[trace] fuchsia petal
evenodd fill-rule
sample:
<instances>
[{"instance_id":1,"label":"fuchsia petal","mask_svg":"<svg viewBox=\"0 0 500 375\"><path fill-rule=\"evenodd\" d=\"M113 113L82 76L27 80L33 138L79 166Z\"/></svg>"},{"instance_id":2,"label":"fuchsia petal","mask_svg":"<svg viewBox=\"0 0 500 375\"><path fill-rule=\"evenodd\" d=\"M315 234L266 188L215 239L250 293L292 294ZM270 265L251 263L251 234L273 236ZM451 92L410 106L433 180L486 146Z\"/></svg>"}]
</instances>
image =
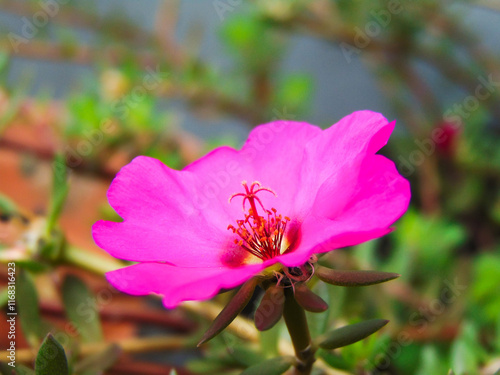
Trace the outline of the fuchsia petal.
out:
<instances>
[{"instance_id":1,"label":"fuchsia petal","mask_svg":"<svg viewBox=\"0 0 500 375\"><path fill-rule=\"evenodd\" d=\"M302 178L307 175L309 166L304 163L304 156L305 145L316 137L320 136L323 132L320 128L307 123L290 121L276 121L255 128L250 134L247 141L240 152L243 159L251 165L252 174L247 178L248 182L259 181L264 186L272 189L278 196L265 193L259 195L267 208L275 207L282 215L290 215L296 202L296 196L302 189L307 188L302 182Z\"/></svg>"},{"instance_id":2,"label":"fuchsia petal","mask_svg":"<svg viewBox=\"0 0 500 375\"><path fill-rule=\"evenodd\" d=\"M308 156L307 161L315 172L319 173L318 177L322 182L331 176L337 173L342 172L344 167L358 167L358 172L361 163L364 159L366 155L373 154L386 144L395 126L395 122L390 122L381 114L369 111L359 111L345 117L338 122L322 132L321 136L316 138L306 146Z\"/></svg>"},{"instance_id":3,"label":"fuchsia petal","mask_svg":"<svg viewBox=\"0 0 500 375\"><path fill-rule=\"evenodd\" d=\"M359 111L345 117L336 124L323 131L319 128L310 124L290 121L278 121L257 127L250 134L247 142L240 152L243 159L250 163L253 171L252 177L247 177L248 181L258 180L265 186L274 190L277 194L276 198L266 194L262 194L266 206L276 207L281 214L296 217L303 217L310 212L319 187L332 176L336 176L338 190L325 209L330 210L341 209L352 193L357 180L361 164L367 155L373 154L386 144L389 137L395 126L380 114L369 111Z\"/></svg>"},{"instance_id":4,"label":"fuchsia petal","mask_svg":"<svg viewBox=\"0 0 500 375\"><path fill-rule=\"evenodd\" d=\"M320 253L330 251L338 248L355 245L385 235L391 231L390 227L407 209L410 198L410 190L408 181L399 175L393 162L380 155L375 155L368 158L363 164L357 187L353 195L341 213L328 217L312 214L305 219L301 227L301 241L297 250L292 253L280 257L279 261L288 266L294 266L305 263L313 253ZM318 194L318 197L327 198L328 194ZM316 207L321 207L321 202L317 202ZM332 184L325 184L326 188L330 188Z\"/></svg>"},{"instance_id":5,"label":"fuchsia petal","mask_svg":"<svg viewBox=\"0 0 500 375\"><path fill-rule=\"evenodd\" d=\"M243 191L242 181L248 178L250 174L250 166L242 157L240 152L228 147L220 147L207 155L186 167L182 172L191 174L196 191L193 201L200 215L204 215L206 220L226 232L229 233L226 229L229 224L234 224L234 220L242 218L242 206L239 204L229 204L229 198L235 193Z\"/></svg>"},{"instance_id":6,"label":"fuchsia petal","mask_svg":"<svg viewBox=\"0 0 500 375\"><path fill-rule=\"evenodd\" d=\"M361 166L367 156L371 156L386 144L395 125L394 121L390 123L380 114L368 111L359 111L345 117L336 124L325 130L321 137L316 138L306 146L307 161L310 166L307 185L315 187L307 192L310 200L307 206L323 216L332 216L339 212L351 199L357 187L359 175L362 170ZM329 189L324 188L324 184L329 185Z\"/></svg>"},{"instance_id":7,"label":"fuchsia petal","mask_svg":"<svg viewBox=\"0 0 500 375\"><path fill-rule=\"evenodd\" d=\"M134 261L162 261L183 266L191 267L218 266L222 265L221 260L221 250L233 246L231 240L224 231L218 230L217 228L203 227L194 235L188 234L175 226L170 226L161 222L155 223L149 220L143 222L132 220L118 223L106 221L99 221L92 227L95 243L117 258Z\"/></svg>"},{"instance_id":8,"label":"fuchsia petal","mask_svg":"<svg viewBox=\"0 0 500 375\"><path fill-rule=\"evenodd\" d=\"M124 221L119 223L100 221L93 225L93 237L97 244L115 257L135 261L163 261L182 266L200 267L221 265L221 252L233 246L229 233L226 229L229 219L224 210L217 205L213 205L209 211L200 202L203 192L199 188L200 177L190 172L172 170L156 159L145 157L137 157L120 171L114 180L108 192L108 198L112 207L123 217ZM222 159L216 154L234 154L235 150L224 148L214 153L207 155L205 159ZM230 206L226 201L224 207Z\"/></svg>"},{"instance_id":9,"label":"fuchsia petal","mask_svg":"<svg viewBox=\"0 0 500 375\"><path fill-rule=\"evenodd\" d=\"M192 300L205 300L213 297L222 289L235 287L243 283L262 270L265 265L261 264L232 269L222 267L214 268L184 268L158 263L141 263L107 273L106 276L108 280L114 287L123 292L134 295L143 295L154 293L164 295L163 302L167 308L173 308L183 301Z\"/></svg>"}]
</instances>

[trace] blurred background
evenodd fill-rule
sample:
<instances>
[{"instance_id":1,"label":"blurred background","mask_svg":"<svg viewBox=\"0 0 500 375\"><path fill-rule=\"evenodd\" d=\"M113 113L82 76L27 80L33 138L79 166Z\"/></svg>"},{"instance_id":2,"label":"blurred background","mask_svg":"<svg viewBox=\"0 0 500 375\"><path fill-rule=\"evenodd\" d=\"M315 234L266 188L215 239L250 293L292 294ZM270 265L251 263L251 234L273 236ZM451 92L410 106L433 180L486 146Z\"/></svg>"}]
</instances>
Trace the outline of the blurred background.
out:
<instances>
[{"instance_id":1,"label":"blurred background","mask_svg":"<svg viewBox=\"0 0 500 375\"><path fill-rule=\"evenodd\" d=\"M178 170L221 144L239 148L253 126L277 119L300 120L327 127L355 110L370 109L397 121L396 132L382 152L396 162L401 173L412 182L412 205L389 236L353 248L337 250L322 258L322 262L339 269L373 269L400 273L402 277L387 284L358 289L314 285L315 291L331 304L329 312L309 316L314 336L330 328L373 317L392 320L385 329L366 340L334 352L319 351L316 374L444 374L493 375L500 367L500 62L500 2L495 0L440 2L421 0L252 0L77 1L73 0L4 1L0 1L0 244L1 278L0 301L3 312L8 313L8 263L15 260L17 321L16 340L18 374L30 374L41 342L49 330L64 347L73 374L168 374L172 367L180 374L237 374L254 362L291 351L286 330L281 325L260 334L251 325L252 307L223 334L201 349L194 349L197 340L231 293L226 293L209 302L187 303L173 312L164 310L156 297L139 298L120 294L105 282L104 272L124 265L94 245L89 229L97 219L120 220L107 203L105 193L116 172L136 155L150 155ZM1 361L5 361L9 344L5 314L2 318Z\"/></svg>"}]
</instances>

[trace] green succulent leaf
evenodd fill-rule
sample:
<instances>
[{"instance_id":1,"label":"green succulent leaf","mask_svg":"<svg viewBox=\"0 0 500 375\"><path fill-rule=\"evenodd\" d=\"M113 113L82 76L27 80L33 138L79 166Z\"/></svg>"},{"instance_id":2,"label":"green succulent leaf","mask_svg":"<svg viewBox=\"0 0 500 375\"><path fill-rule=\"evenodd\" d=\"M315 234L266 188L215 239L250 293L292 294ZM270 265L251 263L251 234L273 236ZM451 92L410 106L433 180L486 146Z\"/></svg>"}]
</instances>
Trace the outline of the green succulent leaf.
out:
<instances>
[{"instance_id":1,"label":"green succulent leaf","mask_svg":"<svg viewBox=\"0 0 500 375\"><path fill-rule=\"evenodd\" d=\"M240 365L244 367L248 367L266 360L266 357L262 354L260 352L243 347L237 346L228 349L227 351L232 359Z\"/></svg>"},{"instance_id":2,"label":"green succulent leaf","mask_svg":"<svg viewBox=\"0 0 500 375\"><path fill-rule=\"evenodd\" d=\"M64 234L59 230L55 229L48 233L47 233L45 238L40 238L38 242L38 252L42 258L52 262L59 260L66 244Z\"/></svg>"},{"instance_id":3,"label":"green succulent leaf","mask_svg":"<svg viewBox=\"0 0 500 375\"><path fill-rule=\"evenodd\" d=\"M67 169L65 160L63 155L59 154L55 157L53 164L52 194L47 222L47 233L51 233L60 215L69 190L69 186L67 182Z\"/></svg>"},{"instance_id":4,"label":"green succulent leaf","mask_svg":"<svg viewBox=\"0 0 500 375\"><path fill-rule=\"evenodd\" d=\"M78 331L83 341L89 343L102 341L103 338L96 299L86 285L78 278L72 275L68 275L63 283L62 290L62 296L65 309L68 317Z\"/></svg>"},{"instance_id":5,"label":"green succulent leaf","mask_svg":"<svg viewBox=\"0 0 500 375\"><path fill-rule=\"evenodd\" d=\"M303 307L306 311L318 313L326 311L328 308L328 304L319 296L313 292L304 284L296 284L294 294L295 298L299 305Z\"/></svg>"},{"instance_id":6,"label":"green succulent leaf","mask_svg":"<svg viewBox=\"0 0 500 375\"><path fill-rule=\"evenodd\" d=\"M326 350L320 348L317 352L317 356L322 359L331 367L342 370L348 370L352 367L348 360L346 360L343 356L332 351Z\"/></svg>"},{"instance_id":7,"label":"green succulent leaf","mask_svg":"<svg viewBox=\"0 0 500 375\"><path fill-rule=\"evenodd\" d=\"M283 357L273 358L250 367L243 371L240 375L280 375L287 371L295 362L295 358L291 356L285 356Z\"/></svg>"},{"instance_id":8,"label":"green succulent leaf","mask_svg":"<svg viewBox=\"0 0 500 375\"><path fill-rule=\"evenodd\" d=\"M255 313L254 319L257 330L264 331L270 329L279 321L283 313L284 302L285 300L283 288L278 286L273 285L267 289Z\"/></svg>"},{"instance_id":9,"label":"green succulent leaf","mask_svg":"<svg viewBox=\"0 0 500 375\"><path fill-rule=\"evenodd\" d=\"M43 262L35 260L28 259L25 259L21 260L16 260L16 266L18 266L23 269L31 272L35 274L38 273L48 270L49 266L49 265Z\"/></svg>"},{"instance_id":10,"label":"green succulent leaf","mask_svg":"<svg viewBox=\"0 0 500 375\"><path fill-rule=\"evenodd\" d=\"M365 286L377 284L389 281L400 277L400 275L396 273L364 270L336 270L319 266L316 270L315 274L323 281L333 285L350 287L361 286Z\"/></svg>"},{"instance_id":11,"label":"green succulent leaf","mask_svg":"<svg viewBox=\"0 0 500 375\"><path fill-rule=\"evenodd\" d=\"M215 319L212 324L202 337L198 345L199 346L208 341L217 335L231 323L249 302L259 281L259 278L255 277L246 282L239 290L227 305L223 309Z\"/></svg>"},{"instance_id":12,"label":"green succulent leaf","mask_svg":"<svg viewBox=\"0 0 500 375\"><path fill-rule=\"evenodd\" d=\"M68 363L64 349L58 341L49 333L44 340L39 350L35 363L35 371L36 375L69 375Z\"/></svg>"},{"instance_id":13,"label":"green succulent leaf","mask_svg":"<svg viewBox=\"0 0 500 375\"><path fill-rule=\"evenodd\" d=\"M377 319L374 319L346 326L337 329L317 339L321 348L330 350L350 345L364 339L379 330L387 324L389 320Z\"/></svg>"},{"instance_id":14,"label":"green succulent leaf","mask_svg":"<svg viewBox=\"0 0 500 375\"><path fill-rule=\"evenodd\" d=\"M17 282L17 287L16 300L21 326L28 341L32 346L38 346L43 335L43 324L40 313L38 302L38 294L33 279L27 271L21 269Z\"/></svg>"},{"instance_id":15,"label":"green succulent leaf","mask_svg":"<svg viewBox=\"0 0 500 375\"><path fill-rule=\"evenodd\" d=\"M21 364L17 363L15 364L15 368L11 367L9 364L0 362L0 374L5 375L34 375L35 373L33 370Z\"/></svg>"},{"instance_id":16,"label":"green succulent leaf","mask_svg":"<svg viewBox=\"0 0 500 375\"><path fill-rule=\"evenodd\" d=\"M191 360L187 363L186 367L191 373L198 374L209 374L222 373L226 370L228 366L227 362L220 358L212 357L206 357L206 358L195 360Z\"/></svg>"}]
</instances>

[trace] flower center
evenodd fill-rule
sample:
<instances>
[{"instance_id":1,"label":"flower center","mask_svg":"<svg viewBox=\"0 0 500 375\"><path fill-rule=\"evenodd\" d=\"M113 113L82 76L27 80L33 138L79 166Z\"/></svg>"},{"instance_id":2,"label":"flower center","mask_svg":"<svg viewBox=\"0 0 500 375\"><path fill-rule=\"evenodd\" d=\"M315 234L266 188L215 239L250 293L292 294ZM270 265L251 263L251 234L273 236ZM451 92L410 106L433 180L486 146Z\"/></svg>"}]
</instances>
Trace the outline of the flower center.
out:
<instances>
[{"instance_id":1,"label":"flower center","mask_svg":"<svg viewBox=\"0 0 500 375\"><path fill-rule=\"evenodd\" d=\"M269 192L276 196L275 192L269 188L262 187L259 182L253 182L249 187L245 180L241 183L245 189L245 193L239 193L233 194L229 199L229 203L237 196L243 197L243 211L245 215L243 220L236 220L237 226L229 225L227 229L238 235L240 238L233 241L251 254L265 261L281 254L281 248L287 224L291 220L288 217L277 214L277 210L274 207L269 210L265 209L261 200L257 197L257 193L262 192ZM261 207L262 215L258 215L257 204ZM250 207L246 211L246 205L247 201Z\"/></svg>"}]
</instances>

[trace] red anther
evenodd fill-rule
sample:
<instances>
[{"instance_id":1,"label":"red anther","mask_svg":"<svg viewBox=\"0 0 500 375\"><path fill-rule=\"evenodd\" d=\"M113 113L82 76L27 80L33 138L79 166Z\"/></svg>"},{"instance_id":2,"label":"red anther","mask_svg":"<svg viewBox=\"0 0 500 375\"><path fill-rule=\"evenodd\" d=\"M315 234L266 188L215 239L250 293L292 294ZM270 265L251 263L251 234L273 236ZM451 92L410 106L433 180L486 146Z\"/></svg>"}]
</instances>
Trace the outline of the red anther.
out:
<instances>
[{"instance_id":1,"label":"red anther","mask_svg":"<svg viewBox=\"0 0 500 375\"><path fill-rule=\"evenodd\" d=\"M270 210L265 209L262 202L256 194L262 191L266 191L271 193L276 196L276 194L272 189L264 187L257 181L253 182L249 187L245 181L241 182L245 189L245 193L239 193L233 194L229 199L230 203L234 197L240 196L243 197L243 211L245 214L245 220L235 220L238 225L238 229L230 225L227 227L241 238L234 242L250 253L263 260L269 259L281 254L281 244L286 228L286 222L282 221L281 215L277 216L277 211L274 207ZM267 218L258 214L256 202L260 205ZM247 214L245 211L245 204L248 200L250 207Z\"/></svg>"}]
</instances>

